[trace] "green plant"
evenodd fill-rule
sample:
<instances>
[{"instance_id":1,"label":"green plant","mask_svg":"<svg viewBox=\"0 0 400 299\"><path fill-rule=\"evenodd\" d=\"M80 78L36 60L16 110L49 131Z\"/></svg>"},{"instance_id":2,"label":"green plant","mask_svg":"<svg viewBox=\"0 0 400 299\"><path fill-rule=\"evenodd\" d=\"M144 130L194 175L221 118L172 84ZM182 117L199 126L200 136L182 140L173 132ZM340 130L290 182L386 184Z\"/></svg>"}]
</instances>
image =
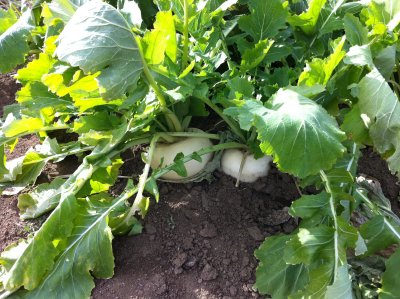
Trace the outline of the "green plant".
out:
<instances>
[{"instance_id":1,"label":"green plant","mask_svg":"<svg viewBox=\"0 0 400 299\"><path fill-rule=\"evenodd\" d=\"M0 139L0 186L4 191L14 195L34 183L48 161L58 162L70 155L77 155L83 161L69 179L57 178L19 197L18 205L25 220L52 211L40 229L31 237L7 248L0 257L0 289L3 297L16 296L31 298L56 297L88 298L94 285L92 277L107 278L113 275L112 234L135 234L141 230L138 216L145 216L152 196L158 201L157 179L196 180L205 178L218 167L220 154L212 155L227 149L242 149L237 169L242 169L247 154L259 158L269 155L281 171L294 175L302 187L313 185L320 191L316 194L303 196L292 204L290 214L303 220L293 234L269 237L256 253L259 263L256 286L260 293L270 294L275 298L350 298L359 293L350 280L351 265L347 261L348 251L359 257L371 255L392 244L400 244L399 220L382 196L376 196L361 179L356 180L356 169L361 146L371 145L386 159L393 173L399 172L399 40L400 6L393 0L376 0L371 2L322 0L299 1L263 0L237 1L154 0L155 5L144 9L143 1L119 1L109 4L97 1L54 0L47 3L37 2L17 20L14 8L3 12L5 22L0 23L0 71L5 72L24 62L27 54L37 56L15 75L23 86L16 96L17 104L6 107ZM121 164L120 153L137 145L149 145L142 158L146 164L138 181L129 180L124 192L115 198L106 192L116 181ZM223 119L229 132L216 134L189 129L193 117L207 117L210 109ZM382 298L396 298L398 278L393 274L398 263L398 249L387 262L379 293ZM38 133L42 143L16 160L6 161L5 148L12 149L21 136ZM160 152L160 143L180 143L185 137L208 140L193 149L179 148L170 156ZM59 144L53 132L78 134L77 140ZM362 213L369 220L359 225L354 222L355 213ZM204 163L194 173L188 161Z\"/></svg>"}]
</instances>

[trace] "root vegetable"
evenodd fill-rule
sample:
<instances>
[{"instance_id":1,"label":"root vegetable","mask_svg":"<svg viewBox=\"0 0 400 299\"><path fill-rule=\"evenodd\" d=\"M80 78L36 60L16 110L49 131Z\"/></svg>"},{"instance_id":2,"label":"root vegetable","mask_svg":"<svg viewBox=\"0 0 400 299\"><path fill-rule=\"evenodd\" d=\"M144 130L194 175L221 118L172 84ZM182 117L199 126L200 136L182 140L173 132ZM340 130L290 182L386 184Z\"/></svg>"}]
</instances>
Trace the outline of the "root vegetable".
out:
<instances>
[{"instance_id":1,"label":"root vegetable","mask_svg":"<svg viewBox=\"0 0 400 299\"><path fill-rule=\"evenodd\" d=\"M157 143L153 156L151 163L152 170L160 167L164 167L174 162L175 157L178 153L182 153L186 156L198 151L203 148L213 146L212 142L208 138L192 137L188 137L173 143ZM212 153L208 153L208 154L201 156L202 160L201 162L195 160L191 160L185 163L185 165L187 172L187 177L184 178L182 177L174 171L170 171L161 177L162 179L179 182L181 180L194 176L203 170L207 163L211 160L213 155Z\"/></svg>"},{"instance_id":2,"label":"root vegetable","mask_svg":"<svg viewBox=\"0 0 400 299\"><path fill-rule=\"evenodd\" d=\"M270 163L272 159L270 156L265 156L259 159L255 159L253 155L248 155L245 159L242 170L240 175L240 167L245 153L238 149L230 149L224 151L221 162L221 166L222 170L225 174L229 175L243 182L251 183L256 181L259 178L267 175L270 168Z\"/></svg>"}]
</instances>

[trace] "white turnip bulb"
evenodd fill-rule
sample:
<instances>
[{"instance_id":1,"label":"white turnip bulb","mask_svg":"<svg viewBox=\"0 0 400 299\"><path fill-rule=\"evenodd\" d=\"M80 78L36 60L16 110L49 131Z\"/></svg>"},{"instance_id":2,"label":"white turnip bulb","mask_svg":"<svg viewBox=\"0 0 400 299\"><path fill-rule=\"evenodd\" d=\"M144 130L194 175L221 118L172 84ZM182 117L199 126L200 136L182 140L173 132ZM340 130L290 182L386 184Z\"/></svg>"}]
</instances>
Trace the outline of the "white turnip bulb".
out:
<instances>
[{"instance_id":1,"label":"white turnip bulb","mask_svg":"<svg viewBox=\"0 0 400 299\"><path fill-rule=\"evenodd\" d=\"M187 137L173 143L157 143L156 146L151 163L151 168L154 169L167 166L173 163L177 154L182 153L186 156L205 148L213 145L211 141L207 138L193 137ZM212 158L213 154L209 153L201 156L202 161L191 160L185 163L185 167L187 171L187 177L182 177L174 171L170 171L162 176L161 179L178 182L187 178L194 176L202 171L206 165Z\"/></svg>"},{"instance_id":2,"label":"white turnip bulb","mask_svg":"<svg viewBox=\"0 0 400 299\"><path fill-rule=\"evenodd\" d=\"M224 151L221 162L221 168L224 173L233 177L240 180L240 181L250 183L255 182L259 178L267 175L270 168L270 163L273 159L269 156L265 156L256 160L253 155L247 155L239 179L240 167L245 153L241 150L237 149L229 149Z\"/></svg>"}]
</instances>

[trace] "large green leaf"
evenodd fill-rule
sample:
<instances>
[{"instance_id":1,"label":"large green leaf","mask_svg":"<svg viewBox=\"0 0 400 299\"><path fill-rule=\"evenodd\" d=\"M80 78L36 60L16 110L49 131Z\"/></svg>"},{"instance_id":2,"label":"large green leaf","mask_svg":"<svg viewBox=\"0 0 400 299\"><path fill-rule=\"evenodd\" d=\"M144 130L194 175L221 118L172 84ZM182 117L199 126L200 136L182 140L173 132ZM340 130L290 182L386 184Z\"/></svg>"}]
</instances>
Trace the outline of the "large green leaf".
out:
<instances>
[{"instance_id":1,"label":"large green leaf","mask_svg":"<svg viewBox=\"0 0 400 299\"><path fill-rule=\"evenodd\" d=\"M250 48L245 51L243 55L240 68L242 72L245 72L258 66L264 59L273 44L273 42L268 40L260 40L259 42L255 44L254 48Z\"/></svg>"},{"instance_id":2,"label":"large green leaf","mask_svg":"<svg viewBox=\"0 0 400 299\"><path fill-rule=\"evenodd\" d=\"M21 194L18 199L18 207L20 211L20 215L22 219L29 219L36 218L53 208L57 205L61 197L62 188L61 187L65 180L60 178L56 178L50 183L46 183L39 185L34 191L25 194Z\"/></svg>"},{"instance_id":3,"label":"large green leaf","mask_svg":"<svg viewBox=\"0 0 400 299\"><path fill-rule=\"evenodd\" d=\"M400 281L400 276L398 272L400 267L400 249L397 249L395 253L386 261L386 269L382 277L382 287L379 295L379 299L391 299L400 298L400 287L399 289Z\"/></svg>"},{"instance_id":4,"label":"large green leaf","mask_svg":"<svg viewBox=\"0 0 400 299\"><path fill-rule=\"evenodd\" d=\"M30 240L28 244L20 254L8 271L2 282L6 290L13 291L23 286L28 290L32 290L38 286L43 279L43 276L47 274L54 267L54 260L61 250L60 246L64 246L63 242L70 236L74 227L73 219L75 218L78 207L75 198L72 196L63 201L42 226L33 239ZM4 263L0 260L0 266Z\"/></svg>"},{"instance_id":5,"label":"large green leaf","mask_svg":"<svg viewBox=\"0 0 400 299\"><path fill-rule=\"evenodd\" d=\"M271 294L274 299L287 299L290 295L303 288L308 282L307 269L302 265L288 265L282 258L282 253L285 247L286 242L290 239L290 236L275 236L267 238L261 246L255 252L255 256L259 259L260 263L256 271L256 281L255 286L261 294Z\"/></svg>"},{"instance_id":6,"label":"large green leaf","mask_svg":"<svg viewBox=\"0 0 400 299\"><path fill-rule=\"evenodd\" d=\"M157 13L156 17L156 21L154 23L154 29L146 33L143 39L143 47L144 55L149 64L161 64L164 60L166 54L171 60L171 61L176 62L177 54L177 46L175 26L174 19L171 11L165 12L161 12Z\"/></svg>"},{"instance_id":7,"label":"large green leaf","mask_svg":"<svg viewBox=\"0 0 400 299\"><path fill-rule=\"evenodd\" d=\"M390 151L394 151L393 155L388 158L389 167L392 172L400 172L400 164L398 158L400 154L400 146L399 142L400 130L400 107L399 100L379 71L375 68L362 79L358 85L359 91L358 95L360 111L368 116L371 122L369 129L371 138L375 146L379 153L383 154Z\"/></svg>"},{"instance_id":8,"label":"large green leaf","mask_svg":"<svg viewBox=\"0 0 400 299\"><path fill-rule=\"evenodd\" d=\"M31 17L31 11L27 10L23 14L18 21L6 30L0 37L0 72L5 73L10 71L18 65L23 63L25 61L25 57L30 50L27 40L31 33L34 28Z\"/></svg>"},{"instance_id":9,"label":"large green leaf","mask_svg":"<svg viewBox=\"0 0 400 299\"><path fill-rule=\"evenodd\" d=\"M96 1L90 1L79 8L69 22L60 35L58 41L58 46L55 53L60 60L67 62L73 66L78 66L86 73L95 73L101 70L101 74L96 78L99 83L102 96L108 100L120 98L127 92L132 91L136 85L143 68L142 58L138 48L138 44L127 22L118 10L108 4Z\"/></svg>"},{"instance_id":10,"label":"large green leaf","mask_svg":"<svg viewBox=\"0 0 400 299\"><path fill-rule=\"evenodd\" d=\"M317 84L326 85L331 77L335 69L343 59L346 53L343 49L345 41L345 37L341 37L343 38L337 40L337 44L334 49L333 53L328 57L324 59L316 58L309 62L302 73L300 75L298 85L302 85L313 86Z\"/></svg>"},{"instance_id":11,"label":"large green leaf","mask_svg":"<svg viewBox=\"0 0 400 299\"><path fill-rule=\"evenodd\" d=\"M70 235L62 236L62 241L66 243L62 252L63 253L56 258L53 269L47 274L47 278L40 283L35 289L29 292L19 291L15 295L24 298L89 298L94 285L92 274L97 278L110 278L113 274L114 264L114 260L111 243L112 237L111 231L107 224L107 216L109 212L109 205L103 204L92 199L91 201L81 201L74 212L72 217L64 213L59 222L67 222L74 226Z\"/></svg>"},{"instance_id":12,"label":"large green leaf","mask_svg":"<svg viewBox=\"0 0 400 299\"><path fill-rule=\"evenodd\" d=\"M44 18L45 23L49 25L56 19L59 19L66 23L70 20L78 8L91 0L54 0L47 4L47 2L44 6L42 14Z\"/></svg>"},{"instance_id":13,"label":"large green leaf","mask_svg":"<svg viewBox=\"0 0 400 299\"><path fill-rule=\"evenodd\" d=\"M378 251L384 249L393 244L400 244L400 227L390 219L383 216L376 216L364 224L360 228L360 232L362 236L366 241L366 243L368 250L368 254L376 253Z\"/></svg>"},{"instance_id":14,"label":"large green leaf","mask_svg":"<svg viewBox=\"0 0 400 299\"><path fill-rule=\"evenodd\" d=\"M268 38L272 38L275 37L280 29L285 28L286 18L288 14L287 9L283 6L282 1L278 0L270 0L266 1L262 0L251 0L249 4L250 11L251 11L250 15L247 15L240 18L239 23L240 28L247 33L253 38L255 42Z\"/></svg>"},{"instance_id":15,"label":"large green leaf","mask_svg":"<svg viewBox=\"0 0 400 299\"><path fill-rule=\"evenodd\" d=\"M327 1L328 0L310 0L312 1L307 1L309 2L309 6L307 11L299 15L293 15L289 17L288 18L288 22L293 26L299 27L307 34L311 34L315 33L316 29L316 25L322 9Z\"/></svg>"},{"instance_id":16,"label":"large green leaf","mask_svg":"<svg viewBox=\"0 0 400 299\"><path fill-rule=\"evenodd\" d=\"M337 159L341 157L345 150L341 142L345 136L343 132L339 130L336 121L320 106L313 101L291 90L279 90L272 100L270 109L265 108L260 102L248 100L243 106L235 108L229 108L225 110L227 114L238 118L241 127L248 131L253 124L256 128L263 152L274 157L274 161L282 171L290 173L302 178L318 173L321 169L330 169Z\"/></svg>"},{"instance_id":17,"label":"large green leaf","mask_svg":"<svg viewBox=\"0 0 400 299\"><path fill-rule=\"evenodd\" d=\"M0 8L0 35L2 34L10 27L15 23L17 22L18 18L15 11L12 7L8 7L10 8L8 10L4 10Z\"/></svg>"},{"instance_id":18,"label":"large green leaf","mask_svg":"<svg viewBox=\"0 0 400 299\"><path fill-rule=\"evenodd\" d=\"M368 30L363 25L358 18L351 14L346 14L344 18L343 17L344 27L347 39L353 47L354 46L356 45L361 46L367 43L368 41Z\"/></svg>"}]
</instances>

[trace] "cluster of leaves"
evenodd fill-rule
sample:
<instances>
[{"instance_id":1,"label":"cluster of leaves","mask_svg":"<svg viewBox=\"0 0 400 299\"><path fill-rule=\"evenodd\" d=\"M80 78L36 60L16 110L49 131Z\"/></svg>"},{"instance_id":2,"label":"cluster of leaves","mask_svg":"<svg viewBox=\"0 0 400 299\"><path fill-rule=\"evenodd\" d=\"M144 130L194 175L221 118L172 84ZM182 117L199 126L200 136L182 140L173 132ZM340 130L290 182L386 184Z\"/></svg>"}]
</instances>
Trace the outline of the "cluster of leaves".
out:
<instances>
[{"instance_id":1,"label":"cluster of leaves","mask_svg":"<svg viewBox=\"0 0 400 299\"><path fill-rule=\"evenodd\" d=\"M261 294L270 294L275 298L351 298L364 295L351 279L352 265L348 263L349 256L357 261L391 245L400 243L400 221L391 211L386 199L368 180L356 179L356 170L361 146L370 145L386 159L392 173L400 173L400 109L398 104L400 89L400 45L399 41L400 3L394 0L349 1L341 0L203 0L154 0L154 6L147 1L54 0L49 2L37 1L31 8L0 10L0 72L7 72L35 55L15 76L23 86L16 96L17 104L5 107L0 138L0 186L4 193L17 194L34 183L48 162L56 163L71 155L77 156L82 163L68 179L58 178L18 197L18 204L23 219L34 218L52 211L43 225L34 235L7 248L0 257L0 297L32 298L57 297L88 298L94 285L92 277L107 278L113 275L112 235L141 232L137 217L146 215L151 196L158 200L156 179L170 170L185 174L184 162L213 151L245 145L255 156L271 155L280 170L296 176L303 187L312 185L321 191L314 195L304 195L292 204L290 214L303 219L293 234L269 237L255 254L260 261L255 285ZM178 155L174 163L149 175L148 161L138 182L129 179L124 192L115 198L107 192L115 182L122 162L120 153L139 144L150 144L150 150L158 139L184 135L193 117L207 117L207 107L215 111L226 123L234 136L228 141L187 156ZM386 263L386 271L379 282L381 298L399 298L399 278L395 272L400 265L399 248ZM17 159L7 161L5 153L14 149L19 137L37 133L42 143ZM53 136L71 133L78 137L67 142Z\"/></svg>"}]
</instances>

